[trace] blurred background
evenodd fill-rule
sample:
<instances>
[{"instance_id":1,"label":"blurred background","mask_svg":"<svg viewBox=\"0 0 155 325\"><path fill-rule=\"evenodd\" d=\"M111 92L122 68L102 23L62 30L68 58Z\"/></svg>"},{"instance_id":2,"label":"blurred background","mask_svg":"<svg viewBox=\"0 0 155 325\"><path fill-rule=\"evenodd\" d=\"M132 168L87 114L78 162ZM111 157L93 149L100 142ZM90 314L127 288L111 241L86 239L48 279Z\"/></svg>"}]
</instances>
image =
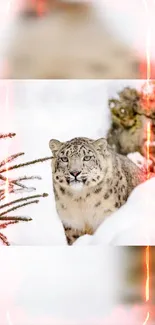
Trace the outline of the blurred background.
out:
<instances>
[{"instance_id":1,"label":"blurred background","mask_svg":"<svg viewBox=\"0 0 155 325\"><path fill-rule=\"evenodd\" d=\"M129 247L122 248L122 285L121 300L124 305L134 306L133 314L138 310L138 306L143 306L140 317L144 317L143 318L142 324L146 324L151 325L155 323L155 311L154 307L155 301L155 247L148 247L140 246L142 247L134 246Z\"/></svg>"},{"instance_id":2,"label":"blurred background","mask_svg":"<svg viewBox=\"0 0 155 325\"><path fill-rule=\"evenodd\" d=\"M1 0L2 3L0 11L1 15L1 42L0 51L2 71L1 74L6 78L75 79L113 79L117 78L124 79L146 78L146 52L148 52L151 62L151 78L155 77L154 65L155 49L155 25L154 18L155 2L152 0L148 1L138 0L133 1L125 0L101 0L6 0L5 3Z\"/></svg>"},{"instance_id":3,"label":"blurred background","mask_svg":"<svg viewBox=\"0 0 155 325\"><path fill-rule=\"evenodd\" d=\"M146 246L131 246L123 249L124 254L122 260L123 260L124 278L124 284L127 283L128 287L122 294L122 298L123 302L130 303L142 302L145 300L145 296L146 292L145 291L146 287L147 271L149 271L149 303L154 305L155 301L155 290L154 292L155 286L155 247L149 247L149 255Z\"/></svg>"}]
</instances>

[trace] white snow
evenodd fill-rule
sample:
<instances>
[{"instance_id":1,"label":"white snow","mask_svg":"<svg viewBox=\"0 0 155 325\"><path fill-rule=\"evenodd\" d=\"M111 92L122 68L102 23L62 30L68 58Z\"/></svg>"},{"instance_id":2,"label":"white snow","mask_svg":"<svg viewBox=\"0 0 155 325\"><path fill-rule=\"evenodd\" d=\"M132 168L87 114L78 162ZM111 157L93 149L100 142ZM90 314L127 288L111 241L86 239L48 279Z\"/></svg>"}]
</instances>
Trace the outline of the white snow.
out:
<instances>
[{"instance_id":1,"label":"white snow","mask_svg":"<svg viewBox=\"0 0 155 325\"><path fill-rule=\"evenodd\" d=\"M139 152L134 152L136 153L131 153L127 155L129 159L133 161L139 168L144 169L146 170L147 164L150 166L151 166L152 162L151 160L147 161L146 157L142 156Z\"/></svg>"},{"instance_id":2,"label":"white snow","mask_svg":"<svg viewBox=\"0 0 155 325\"><path fill-rule=\"evenodd\" d=\"M154 198L155 178L147 181L143 184L137 187L131 194L126 204L123 206L109 218L101 225L93 236L86 236L86 245L107 244L128 246L141 245L155 245L155 202ZM85 245L85 236L76 241L76 245Z\"/></svg>"},{"instance_id":3,"label":"white snow","mask_svg":"<svg viewBox=\"0 0 155 325\"><path fill-rule=\"evenodd\" d=\"M1 119L1 132L13 131L17 133L16 138L7 140L1 140L1 149L0 158L5 157L7 153L11 154L16 152L25 151L25 157L19 157L18 162L28 161L39 157L50 156L51 154L48 144L51 138L56 138L60 140L67 140L77 136L83 136L95 138L106 136L110 121L107 101L110 95L115 96L117 90L126 85L137 85L138 88L144 81L124 81L113 80L109 81L15 81L5 82L1 81L0 88L1 92L6 90L3 86L7 87L8 93L8 101L0 101ZM154 192L155 180L153 179L136 188L126 204L102 224L94 236L85 236L77 241L75 245L82 245L106 243L110 243L124 245L140 244L149 243L150 245L155 243L154 231L155 227L154 215L155 211L154 198ZM36 193L41 193L45 192L49 193L49 197L40 200L39 205L32 205L19 210L18 214L28 216L33 218L32 222L15 225L9 227L4 231L13 245L59 245L66 244L63 228L56 212L52 186L51 167L49 161L29 167L12 171L11 175L17 176L24 175L40 175L43 180L33 180L26 183L30 186L36 186L37 190ZM11 200L15 196L10 196Z\"/></svg>"},{"instance_id":4,"label":"white snow","mask_svg":"<svg viewBox=\"0 0 155 325\"><path fill-rule=\"evenodd\" d=\"M125 251L116 248L99 246L95 247L75 247L69 248L65 247L11 247L8 249L5 247L1 249L0 288L1 288L0 303L0 325L8 325L8 314L13 325L108 325L119 325L128 324L129 319L135 325L141 322L136 322L141 314L141 306L137 305L139 309L139 316L132 311L133 307L123 304L123 297L129 285L125 282L126 272L128 265L127 257L125 265L123 264Z\"/></svg>"}]
</instances>

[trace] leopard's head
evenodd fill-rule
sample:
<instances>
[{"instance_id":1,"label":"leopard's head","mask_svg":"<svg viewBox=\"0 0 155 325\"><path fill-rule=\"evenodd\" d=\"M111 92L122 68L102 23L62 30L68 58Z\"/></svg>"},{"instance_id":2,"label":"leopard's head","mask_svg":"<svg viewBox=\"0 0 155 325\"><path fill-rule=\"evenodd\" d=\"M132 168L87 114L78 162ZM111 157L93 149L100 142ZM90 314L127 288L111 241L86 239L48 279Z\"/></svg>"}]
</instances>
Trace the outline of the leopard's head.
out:
<instances>
[{"instance_id":1,"label":"leopard's head","mask_svg":"<svg viewBox=\"0 0 155 325\"><path fill-rule=\"evenodd\" d=\"M54 139L50 140L49 146L53 154L52 167L53 179L55 183L57 183L63 187L69 187L75 190L81 190L87 187L91 187L95 186L101 182L105 176L107 168L107 158L109 155L107 148L107 141L103 138L96 140L85 138L75 138L71 140L63 143L59 141Z\"/></svg>"}]
</instances>

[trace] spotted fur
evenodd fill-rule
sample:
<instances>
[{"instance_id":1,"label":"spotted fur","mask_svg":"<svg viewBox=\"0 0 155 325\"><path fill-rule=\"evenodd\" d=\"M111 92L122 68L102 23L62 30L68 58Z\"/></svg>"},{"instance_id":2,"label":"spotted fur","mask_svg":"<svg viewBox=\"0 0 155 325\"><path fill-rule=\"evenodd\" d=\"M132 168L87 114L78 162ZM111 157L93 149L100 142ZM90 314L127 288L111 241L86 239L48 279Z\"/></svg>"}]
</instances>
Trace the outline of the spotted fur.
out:
<instances>
[{"instance_id":1,"label":"spotted fur","mask_svg":"<svg viewBox=\"0 0 155 325\"><path fill-rule=\"evenodd\" d=\"M53 184L57 211L64 226L68 243L71 244L80 236L84 234L93 234L104 219L123 205L127 200L133 188L142 182L145 178L143 172L132 162L126 157L118 154L109 147L106 140L102 138L97 140L85 138L76 138L63 143L57 140L51 139L49 146L53 153L52 166Z\"/></svg>"}]
</instances>

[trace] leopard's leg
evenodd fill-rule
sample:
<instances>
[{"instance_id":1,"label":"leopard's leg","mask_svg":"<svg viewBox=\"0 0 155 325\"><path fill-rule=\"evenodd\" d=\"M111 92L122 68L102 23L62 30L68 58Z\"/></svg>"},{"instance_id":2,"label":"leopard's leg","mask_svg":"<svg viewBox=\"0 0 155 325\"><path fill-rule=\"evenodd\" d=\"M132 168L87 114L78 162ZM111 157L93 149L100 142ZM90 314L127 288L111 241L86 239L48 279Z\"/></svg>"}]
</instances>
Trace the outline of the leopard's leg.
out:
<instances>
[{"instance_id":1,"label":"leopard's leg","mask_svg":"<svg viewBox=\"0 0 155 325\"><path fill-rule=\"evenodd\" d=\"M69 245L71 245L80 237L87 234L92 235L94 233L92 229L93 228L91 228L87 225L85 226L85 230L80 230L69 227L68 227L64 225L64 229L66 237L68 244Z\"/></svg>"},{"instance_id":2,"label":"leopard's leg","mask_svg":"<svg viewBox=\"0 0 155 325\"><path fill-rule=\"evenodd\" d=\"M75 229L70 227L64 226L64 229L66 237L68 244L68 245L72 245L79 237L85 234L83 231Z\"/></svg>"}]
</instances>

